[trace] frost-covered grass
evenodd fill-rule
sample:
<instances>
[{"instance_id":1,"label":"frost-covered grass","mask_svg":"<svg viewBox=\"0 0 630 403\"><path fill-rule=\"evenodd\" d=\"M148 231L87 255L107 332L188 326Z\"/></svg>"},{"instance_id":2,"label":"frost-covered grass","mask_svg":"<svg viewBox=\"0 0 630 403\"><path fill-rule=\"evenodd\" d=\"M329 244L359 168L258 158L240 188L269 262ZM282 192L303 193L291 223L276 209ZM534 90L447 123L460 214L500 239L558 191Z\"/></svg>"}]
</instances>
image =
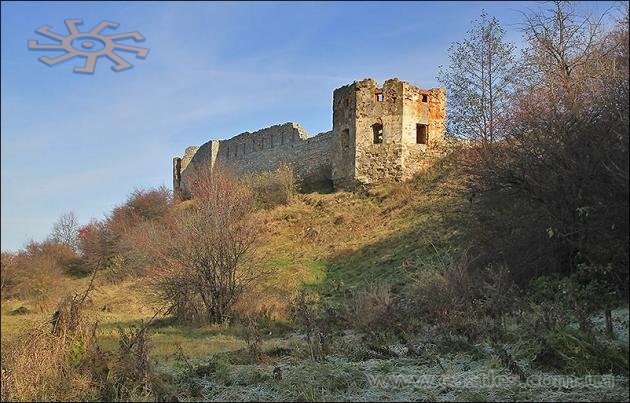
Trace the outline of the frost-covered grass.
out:
<instances>
[{"instance_id":1,"label":"frost-covered grass","mask_svg":"<svg viewBox=\"0 0 630 403\"><path fill-rule=\"evenodd\" d=\"M461 351L448 352L434 345L423 349L417 344L415 350L427 352L419 356L410 355L406 347L393 345L387 347L401 355L396 358L372 358L356 333L346 332L344 336L339 336L333 348L333 353L320 361L311 360L305 352L305 341L298 333L266 341L263 348L266 354L262 360L248 359L246 352L219 353L203 359L195 358L196 369L192 372L180 363L169 368L180 383L179 398L183 401L203 400L216 401L568 401L629 401L628 375L609 372L575 375L563 371L540 367L533 362L536 351L527 349L525 345L516 343L504 345L528 376L525 383L504 367L497 353L489 342L461 348ZM628 333L628 308L614 311L615 328L619 338L609 343L628 343L623 335Z\"/></svg>"},{"instance_id":2,"label":"frost-covered grass","mask_svg":"<svg viewBox=\"0 0 630 403\"><path fill-rule=\"evenodd\" d=\"M627 346L629 342L629 307L617 309L612 311L613 325L614 336L617 341L626 345ZM595 330L600 333L604 333L605 329L605 320L604 315L597 315L591 319Z\"/></svg>"},{"instance_id":3,"label":"frost-covered grass","mask_svg":"<svg viewBox=\"0 0 630 403\"><path fill-rule=\"evenodd\" d=\"M523 383L500 366L495 356L490 356L483 359L474 359L468 354L454 354L440 357L441 364L431 364L408 358L382 360L372 359L356 362L337 356L329 357L323 362L284 360L266 364L230 365L219 374L211 374L194 380L201 388L201 395L204 400L223 401L279 400L284 401L443 401L591 401L595 400L628 401L628 379L622 376L588 377L565 377L543 372L530 373L530 381ZM275 368L281 368L281 379L274 375Z\"/></svg>"}]
</instances>

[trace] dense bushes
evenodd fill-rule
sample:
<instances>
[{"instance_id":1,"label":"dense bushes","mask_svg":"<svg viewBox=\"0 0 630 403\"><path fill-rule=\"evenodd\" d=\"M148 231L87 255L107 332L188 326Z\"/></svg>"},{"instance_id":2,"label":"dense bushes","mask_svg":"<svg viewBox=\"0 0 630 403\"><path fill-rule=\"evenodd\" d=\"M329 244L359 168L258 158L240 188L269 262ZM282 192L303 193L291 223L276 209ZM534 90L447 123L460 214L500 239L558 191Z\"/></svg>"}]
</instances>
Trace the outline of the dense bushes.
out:
<instances>
[{"instance_id":1,"label":"dense bushes","mask_svg":"<svg viewBox=\"0 0 630 403\"><path fill-rule=\"evenodd\" d=\"M157 292L160 300L169 304L171 313L179 320L189 323L222 322L230 319L232 307L245 288L262 275L261 271L245 270L243 260L254 241L259 226L252 213L256 207L271 207L277 204L287 204L297 191L296 176L290 167L282 166L275 171L238 179L225 172L209 171L193 184L193 200L173 207L171 193L164 188L134 191L126 201L101 220L94 220L80 228L73 214L64 215L55 226L51 240L40 243L32 242L20 253L2 253L2 297L43 298L63 280L63 274L85 275L94 271L99 271L99 278L108 281L120 281L131 274L142 275L152 269L147 279Z\"/></svg>"},{"instance_id":2,"label":"dense bushes","mask_svg":"<svg viewBox=\"0 0 630 403\"><path fill-rule=\"evenodd\" d=\"M31 241L22 250L15 252L3 252L0 266L2 298L16 298L30 300L41 306L47 299L59 297L69 277L83 277L96 270L100 271L100 278L111 281L117 281L133 273L140 274L152 263L151 256L136 243L144 231L146 224L163 220L169 212L172 198L169 191L164 188L145 190L137 190L132 193L124 204L115 208L109 216L102 220L95 220L81 227L73 213L63 214L54 225L50 235L46 240L39 242Z\"/></svg>"},{"instance_id":3,"label":"dense bushes","mask_svg":"<svg viewBox=\"0 0 630 403\"><path fill-rule=\"evenodd\" d=\"M141 274L152 262L151 258L138 243L143 236L147 226L165 220L170 211L172 203L172 196L170 191L163 187L155 189L136 190L130 195L125 203L113 209L112 213L101 221L94 220L79 230L79 243L82 257L88 268L103 270L103 276L113 281L119 280L131 274Z\"/></svg>"},{"instance_id":4,"label":"dense bushes","mask_svg":"<svg viewBox=\"0 0 630 403\"><path fill-rule=\"evenodd\" d=\"M612 322L601 328L593 326L594 317L604 318L602 309L620 303L613 295L600 293L601 283L590 281L593 277L592 268L583 267L570 277L554 276L539 277L524 290L517 286L505 268L490 268L479 272L467 254L455 251L441 251L439 258L410 267L413 273L407 286L395 294L387 285L368 285L347 295L335 306L314 297L309 305L301 302L297 322L304 330L310 343L318 347L320 334L336 335L335 329L353 329L363 336L365 357L389 357L404 354L427 357L440 352L466 351L475 352L482 345L486 345L498 354L508 367L520 374L523 370L513 364L514 358L509 354L517 354L517 361L529 360L535 368L559 370L568 374L605 373L628 374L627 348L619 341L610 339ZM321 325L334 322L332 329ZM438 351L431 353L427 349L433 347ZM393 347L402 344L406 350ZM335 344L329 337L327 343Z\"/></svg>"},{"instance_id":5,"label":"dense bushes","mask_svg":"<svg viewBox=\"0 0 630 403\"><path fill-rule=\"evenodd\" d=\"M512 277L521 288L529 288L530 282L541 276L559 276L579 285L581 297L602 303L599 308L611 306L597 297L600 293L617 295L617 302L628 297L628 229L629 166L628 79L628 31L627 8L623 19L611 30L605 30L601 22L579 15L570 3L557 2L548 9L527 15L524 28L527 47L521 62L528 72L511 98L509 106L500 117L508 123L500 139L493 141L471 141L463 151L461 161L462 173L467 182L466 196L471 202L470 240L476 253L476 267L508 267ZM590 267L587 275L583 267Z\"/></svg>"},{"instance_id":6,"label":"dense bushes","mask_svg":"<svg viewBox=\"0 0 630 403\"><path fill-rule=\"evenodd\" d=\"M554 330L562 327L573 321L577 322L581 330L586 333L590 333L592 329L591 318L603 309L607 310L606 318L607 332L612 338L612 323L608 311L614 308L619 302L618 298L609 286L609 280L605 278L613 269L580 265L575 273L564 277L556 275L542 276L532 281L532 295L539 311L541 324L547 329Z\"/></svg>"},{"instance_id":7,"label":"dense bushes","mask_svg":"<svg viewBox=\"0 0 630 403\"><path fill-rule=\"evenodd\" d=\"M420 262L413 267L409 284L404 288L398 303L403 318L414 318L416 322L407 320L407 324L412 330L428 325L434 338L442 338L449 335L463 337L470 343L476 343L486 337L500 338L506 333L506 319L523 306L523 294L514 283L505 267L489 267L483 270L477 270L471 260L469 251L444 250L439 253L439 259L431 259L432 266L428 267L426 263Z\"/></svg>"},{"instance_id":8,"label":"dense bushes","mask_svg":"<svg viewBox=\"0 0 630 403\"><path fill-rule=\"evenodd\" d=\"M16 253L3 252L1 264L2 290L2 298L9 298L33 299L39 303L43 302L55 293L64 280L64 275L82 273L82 265L79 258L72 249L65 245L47 241L39 243L35 242L29 242L24 249Z\"/></svg>"},{"instance_id":9,"label":"dense bushes","mask_svg":"<svg viewBox=\"0 0 630 403\"><path fill-rule=\"evenodd\" d=\"M355 292L349 297L344 309L343 316L347 322L352 328L370 336L372 338L378 339L379 333L385 331L390 328L396 323L396 315L395 296L387 286L368 285L368 286Z\"/></svg>"}]
</instances>

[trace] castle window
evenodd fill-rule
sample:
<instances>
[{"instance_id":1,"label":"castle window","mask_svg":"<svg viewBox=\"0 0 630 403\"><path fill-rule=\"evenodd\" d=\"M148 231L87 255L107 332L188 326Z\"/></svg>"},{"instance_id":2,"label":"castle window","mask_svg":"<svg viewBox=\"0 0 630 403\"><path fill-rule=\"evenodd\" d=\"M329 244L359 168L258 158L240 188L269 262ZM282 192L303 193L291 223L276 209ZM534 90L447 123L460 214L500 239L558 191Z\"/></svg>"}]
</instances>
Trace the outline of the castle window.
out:
<instances>
[{"instance_id":1,"label":"castle window","mask_svg":"<svg viewBox=\"0 0 630 403\"><path fill-rule=\"evenodd\" d=\"M425 146L428 142L428 126L423 124L417 124L416 127L416 143L419 144L425 144Z\"/></svg>"},{"instance_id":2,"label":"castle window","mask_svg":"<svg viewBox=\"0 0 630 403\"><path fill-rule=\"evenodd\" d=\"M379 144L383 143L383 125L381 124L375 123L377 124L372 125L373 135L373 143L375 144Z\"/></svg>"},{"instance_id":3,"label":"castle window","mask_svg":"<svg viewBox=\"0 0 630 403\"><path fill-rule=\"evenodd\" d=\"M344 129L341 134L341 138L340 138L342 150L346 151L349 147L349 129Z\"/></svg>"},{"instance_id":4,"label":"castle window","mask_svg":"<svg viewBox=\"0 0 630 403\"><path fill-rule=\"evenodd\" d=\"M428 101L428 95L424 94L422 96L422 101L423 103L427 103Z\"/></svg>"},{"instance_id":5,"label":"castle window","mask_svg":"<svg viewBox=\"0 0 630 403\"><path fill-rule=\"evenodd\" d=\"M380 93L376 93L376 98L377 102L382 102L383 100L383 94L382 92Z\"/></svg>"},{"instance_id":6,"label":"castle window","mask_svg":"<svg viewBox=\"0 0 630 403\"><path fill-rule=\"evenodd\" d=\"M343 104L344 102L344 107L348 107L349 106L349 102L348 98L344 98Z\"/></svg>"}]
</instances>

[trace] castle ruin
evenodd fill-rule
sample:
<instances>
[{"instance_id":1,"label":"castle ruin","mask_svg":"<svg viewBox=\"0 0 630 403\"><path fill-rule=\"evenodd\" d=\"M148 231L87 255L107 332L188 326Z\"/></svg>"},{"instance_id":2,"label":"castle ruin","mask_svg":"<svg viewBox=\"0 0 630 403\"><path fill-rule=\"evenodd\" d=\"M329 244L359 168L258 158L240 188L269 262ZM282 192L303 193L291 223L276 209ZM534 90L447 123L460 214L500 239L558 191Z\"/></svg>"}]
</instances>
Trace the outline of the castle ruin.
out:
<instances>
[{"instance_id":1,"label":"castle ruin","mask_svg":"<svg viewBox=\"0 0 630 403\"><path fill-rule=\"evenodd\" d=\"M199 147L188 147L182 157L175 157L173 161L173 184L175 193L184 198L188 197L191 185L200 167L226 166L236 172L260 172L274 170L283 163L292 165L303 181L307 183L330 181L336 189L352 189L359 185L366 185L387 181L400 181L410 178L423 167L432 151L445 139L446 90L442 87L424 90L397 79L387 80L381 88L374 79L365 79L336 89L333 94L333 130L309 137L304 129L296 123L286 123L265 128L252 133L248 132L239 134L227 140L212 140Z\"/></svg>"}]
</instances>

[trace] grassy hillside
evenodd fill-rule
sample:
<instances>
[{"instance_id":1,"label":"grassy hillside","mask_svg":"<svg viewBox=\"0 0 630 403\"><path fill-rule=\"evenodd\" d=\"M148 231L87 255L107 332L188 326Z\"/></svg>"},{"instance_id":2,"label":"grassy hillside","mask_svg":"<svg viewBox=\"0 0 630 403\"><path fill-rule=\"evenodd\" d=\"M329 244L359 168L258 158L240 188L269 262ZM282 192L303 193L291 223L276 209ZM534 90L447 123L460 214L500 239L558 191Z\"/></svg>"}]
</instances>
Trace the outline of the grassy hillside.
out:
<instances>
[{"instance_id":1,"label":"grassy hillside","mask_svg":"<svg viewBox=\"0 0 630 403\"><path fill-rule=\"evenodd\" d=\"M445 172L439 176L428 172L407 183L382 185L362 194L346 192L299 194L287 205L260 212L265 228L248 263L252 269L268 272L261 287L257 306L268 306L279 319L286 319L287 309L296 292L306 287L317 291L326 296L339 296L346 291L377 283L403 284L410 269L418 259L430 259L439 248L456 248L462 236L458 223L447 222L447 218L466 207L461 199L450 195L449 188L444 181ZM149 291L142 278L127 279L115 284L97 279L98 285L91 297L91 309L98 318L105 335L119 325L126 325L151 318L156 308ZM43 302L10 300L2 302L2 340L9 339L21 329L48 319L62 295L86 288L89 278L77 279L65 279L63 286ZM13 315L9 313L20 306L28 307L29 314ZM182 333L191 332L196 339L202 330L184 329ZM165 331L177 340L177 330Z\"/></svg>"},{"instance_id":2,"label":"grassy hillside","mask_svg":"<svg viewBox=\"0 0 630 403\"><path fill-rule=\"evenodd\" d=\"M255 260L265 262L264 266L278 281L279 292L288 291L302 283L326 296L338 296L343 293L370 284L390 284L394 287L405 283L410 269L416 266L419 260L431 259L439 250L461 247L463 241L462 224L465 219L466 202L452 191L455 184L447 182L448 172L445 164L402 184L383 184L362 194L342 192L328 194L314 193L301 195L288 205L275 208L265 215L266 230ZM458 217L459 222L452 222L453 217Z\"/></svg>"},{"instance_id":3,"label":"grassy hillside","mask_svg":"<svg viewBox=\"0 0 630 403\"><path fill-rule=\"evenodd\" d=\"M549 389L536 384L525 385L512 377L489 342L457 345L438 346L434 340L420 340L423 350L415 355L394 341L384 342L389 356L371 350L363 336L347 329L337 329L328 356L315 360L302 330L289 322L291 303L300 290L309 290L324 300L336 302L368 286L388 286L396 293L409 282L409 276L419 270L438 266L445 253L466 249L466 231L469 202L454 191L458 184L444 160L440 165L407 183L382 185L363 193L313 193L297 195L289 204L258 212L265 229L247 263L249 269L266 273L264 279L238 303L237 312L266 311L270 319L261 335L262 358L250 357L243 326L211 325L192 327L179 325L166 318L157 320L150 328L150 360L163 382L166 395L180 399L253 400L357 400L478 400L482 399L515 400L586 400L596 398L627 401L627 375L612 375L612 387L602 390L588 384L580 389ZM143 278L130 278L115 284L97 279L97 287L90 297L88 313L98 324L98 339L103 349L116 351L119 342L117 328L139 324L150 319L158 307ZM2 300L2 344L9 343L34 326L46 326L61 294L86 288L89 278L68 280L52 299L37 306L31 301ZM511 353L531 375L555 375L530 366L533 345L515 335ZM617 335L627 344L628 308L614 311ZM485 385L479 374L499 374L510 379L502 385ZM421 375L432 376L440 380L423 383L412 377ZM30 310L24 314L11 314L22 305ZM137 398L149 398L138 391Z\"/></svg>"}]
</instances>

